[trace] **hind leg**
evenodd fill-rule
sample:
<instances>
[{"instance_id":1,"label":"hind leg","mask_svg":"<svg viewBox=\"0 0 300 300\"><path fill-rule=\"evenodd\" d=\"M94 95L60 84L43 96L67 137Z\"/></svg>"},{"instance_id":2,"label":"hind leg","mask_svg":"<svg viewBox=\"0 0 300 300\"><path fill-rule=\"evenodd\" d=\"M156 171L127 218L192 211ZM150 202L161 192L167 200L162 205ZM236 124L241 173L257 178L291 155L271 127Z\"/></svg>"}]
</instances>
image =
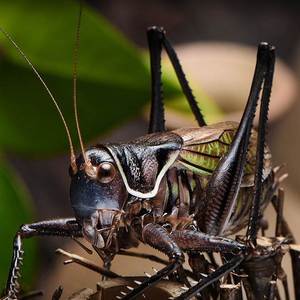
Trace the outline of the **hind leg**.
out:
<instances>
[{"instance_id":1,"label":"hind leg","mask_svg":"<svg viewBox=\"0 0 300 300\"><path fill-rule=\"evenodd\" d=\"M151 109L150 116L149 133L157 132L161 132L165 130L165 125L163 96L161 76L161 57L162 47L164 47L172 64L183 92L200 127L207 125L199 108L196 100L189 85L176 53L174 49L166 37L164 29L159 27L150 27L147 32L150 55L151 77Z\"/></svg>"}]
</instances>

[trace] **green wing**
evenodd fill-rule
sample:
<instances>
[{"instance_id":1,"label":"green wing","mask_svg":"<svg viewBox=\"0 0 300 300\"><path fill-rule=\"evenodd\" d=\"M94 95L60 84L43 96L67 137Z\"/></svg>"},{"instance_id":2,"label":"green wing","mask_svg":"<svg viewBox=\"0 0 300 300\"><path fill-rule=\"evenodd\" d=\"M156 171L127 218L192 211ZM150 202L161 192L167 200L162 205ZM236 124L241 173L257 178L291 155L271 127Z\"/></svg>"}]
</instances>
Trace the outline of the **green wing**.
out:
<instances>
[{"instance_id":1,"label":"green wing","mask_svg":"<svg viewBox=\"0 0 300 300\"><path fill-rule=\"evenodd\" d=\"M182 167L191 171L198 175L210 176L216 168L222 156L224 156L228 151L237 129L237 123L233 122L226 122L200 128L192 128L175 132L182 136L184 143L181 151L177 159L178 164ZM256 143L257 135L254 130L251 136L250 143L247 155L247 160L244 172L244 178L243 183L247 185L251 185L253 181L253 176L255 169L255 161ZM270 172L270 153L266 147L265 166L265 176Z\"/></svg>"},{"instance_id":2,"label":"green wing","mask_svg":"<svg viewBox=\"0 0 300 300\"><path fill-rule=\"evenodd\" d=\"M202 175L211 175L215 168L216 168L221 157L228 152L234 134L234 130L228 130L223 133L219 138L215 140L197 144L188 145L184 145L182 149L178 158L178 162L180 163L197 174Z\"/></svg>"}]
</instances>

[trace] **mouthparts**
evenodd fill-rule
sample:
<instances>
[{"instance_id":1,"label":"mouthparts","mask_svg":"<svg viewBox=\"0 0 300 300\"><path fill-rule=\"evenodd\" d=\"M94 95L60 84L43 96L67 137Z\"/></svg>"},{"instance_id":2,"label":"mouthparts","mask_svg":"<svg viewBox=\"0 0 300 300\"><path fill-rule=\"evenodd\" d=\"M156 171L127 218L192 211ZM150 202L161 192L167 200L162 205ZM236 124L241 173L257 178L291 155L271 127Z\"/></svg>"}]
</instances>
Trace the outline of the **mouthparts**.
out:
<instances>
[{"instance_id":1,"label":"mouthparts","mask_svg":"<svg viewBox=\"0 0 300 300\"><path fill-rule=\"evenodd\" d=\"M114 238L114 234L118 229L120 224L121 218L124 212L120 210L116 209L97 209L90 218L83 219L83 234L86 239L94 246L100 249L109 248Z\"/></svg>"}]
</instances>

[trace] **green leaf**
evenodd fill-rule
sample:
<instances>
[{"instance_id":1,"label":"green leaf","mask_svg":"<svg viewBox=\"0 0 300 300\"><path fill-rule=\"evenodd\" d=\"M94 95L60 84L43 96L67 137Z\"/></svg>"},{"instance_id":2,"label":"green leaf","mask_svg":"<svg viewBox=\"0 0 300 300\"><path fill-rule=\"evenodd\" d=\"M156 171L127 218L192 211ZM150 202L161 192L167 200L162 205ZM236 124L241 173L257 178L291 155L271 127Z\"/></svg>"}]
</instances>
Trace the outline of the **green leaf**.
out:
<instances>
[{"instance_id":1,"label":"green leaf","mask_svg":"<svg viewBox=\"0 0 300 300\"><path fill-rule=\"evenodd\" d=\"M149 74L138 51L100 15L94 12L88 7L84 7L81 31L81 43L79 57L78 94L79 112L83 135L85 140L89 140L110 129L120 124L129 118L137 115L149 98ZM23 0L11 1L1 1L0 8L0 26L10 33L18 44L27 55L43 76L62 107L67 121L71 125L73 137L76 137L72 104L72 75L73 49L79 6L77 2L69 0L51 1L43 1ZM0 42L5 54L4 59L0 60L0 147L12 151L22 153L51 153L66 150L67 142L62 123L42 86L24 60L2 35Z\"/></svg>"},{"instance_id":2,"label":"green leaf","mask_svg":"<svg viewBox=\"0 0 300 300\"><path fill-rule=\"evenodd\" d=\"M21 224L32 221L32 210L30 198L20 179L15 175L13 170L2 160L0 160L0 230L1 246L0 269L0 289L2 289L5 285L10 265L12 254L13 239ZM23 288L29 287L34 278L34 272L36 268L36 262L37 252L35 240L26 240L24 243L25 256L24 254L24 265L22 269L22 276Z\"/></svg>"}]
</instances>

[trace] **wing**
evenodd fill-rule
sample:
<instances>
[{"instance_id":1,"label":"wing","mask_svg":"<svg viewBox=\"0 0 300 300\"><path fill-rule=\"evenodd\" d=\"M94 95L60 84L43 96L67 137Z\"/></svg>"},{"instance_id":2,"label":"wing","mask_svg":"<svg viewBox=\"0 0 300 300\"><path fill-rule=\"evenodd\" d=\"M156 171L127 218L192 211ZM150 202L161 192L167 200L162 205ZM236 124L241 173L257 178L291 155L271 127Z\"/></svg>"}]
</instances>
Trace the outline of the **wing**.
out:
<instances>
[{"instance_id":1,"label":"wing","mask_svg":"<svg viewBox=\"0 0 300 300\"><path fill-rule=\"evenodd\" d=\"M237 129L239 123L235 122L223 122L212 125L199 128L188 128L176 130L174 132L182 137L183 143L180 153L176 161L177 167L189 170L200 176L210 176L217 166L221 157L227 153ZM256 147L257 133L253 130L247 155L247 162L244 171L242 186L253 186L254 174L256 158ZM271 173L271 153L266 145L265 157L264 179Z\"/></svg>"}]
</instances>

